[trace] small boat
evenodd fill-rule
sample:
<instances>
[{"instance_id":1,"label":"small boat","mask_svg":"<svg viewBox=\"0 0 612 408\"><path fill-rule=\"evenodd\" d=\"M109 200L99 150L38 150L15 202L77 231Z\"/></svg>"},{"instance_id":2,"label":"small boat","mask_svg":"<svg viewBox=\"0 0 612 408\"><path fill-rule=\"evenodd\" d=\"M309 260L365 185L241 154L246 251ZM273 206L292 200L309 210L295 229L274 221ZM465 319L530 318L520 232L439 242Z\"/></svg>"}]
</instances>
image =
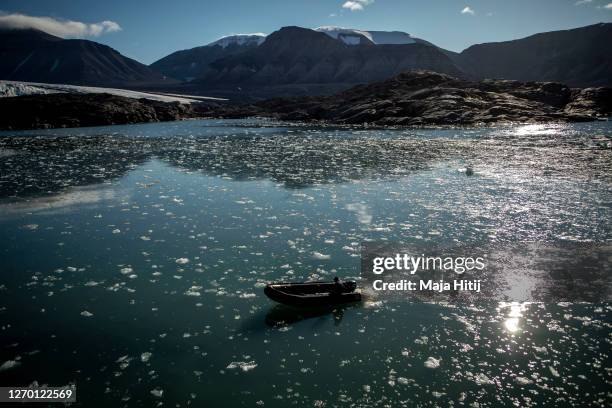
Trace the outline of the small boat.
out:
<instances>
[{"instance_id":1,"label":"small boat","mask_svg":"<svg viewBox=\"0 0 612 408\"><path fill-rule=\"evenodd\" d=\"M339 283L341 287L339 291L336 282L317 282L295 283L274 283L266 285L264 292L269 298L275 301L289 306L308 307L327 306L361 301L361 294L355 291L357 282L351 281Z\"/></svg>"}]
</instances>

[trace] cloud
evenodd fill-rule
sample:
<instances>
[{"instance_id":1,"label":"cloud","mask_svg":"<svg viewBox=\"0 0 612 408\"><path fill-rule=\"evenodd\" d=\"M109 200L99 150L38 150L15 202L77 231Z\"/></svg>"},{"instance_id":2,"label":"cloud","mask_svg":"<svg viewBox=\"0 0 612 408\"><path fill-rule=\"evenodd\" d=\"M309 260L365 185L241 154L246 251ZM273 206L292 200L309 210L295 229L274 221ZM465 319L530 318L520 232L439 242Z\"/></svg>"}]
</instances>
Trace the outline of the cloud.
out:
<instances>
[{"instance_id":1,"label":"cloud","mask_svg":"<svg viewBox=\"0 0 612 408\"><path fill-rule=\"evenodd\" d=\"M587 4L592 2L594 0L579 0L575 2L575 5L578 6Z\"/></svg>"},{"instance_id":2,"label":"cloud","mask_svg":"<svg viewBox=\"0 0 612 408\"><path fill-rule=\"evenodd\" d=\"M609 3L604 6L602 7L605 9L612 10L612 3Z\"/></svg>"},{"instance_id":3,"label":"cloud","mask_svg":"<svg viewBox=\"0 0 612 408\"><path fill-rule=\"evenodd\" d=\"M461 14L467 14L474 15L475 13L475 12L470 6L466 6L461 10Z\"/></svg>"},{"instance_id":4,"label":"cloud","mask_svg":"<svg viewBox=\"0 0 612 408\"><path fill-rule=\"evenodd\" d=\"M351 11L361 11L365 8L364 7L374 3L374 0L350 0L345 2L342 6L342 7Z\"/></svg>"},{"instance_id":5,"label":"cloud","mask_svg":"<svg viewBox=\"0 0 612 408\"><path fill-rule=\"evenodd\" d=\"M119 31L122 29L118 23L106 20L101 22L88 24L82 22L67 20L61 20L50 17L42 17L23 15L25 14L12 13L14 14L0 14L0 28L9 29L36 29L64 38L86 37L91 36L96 37L106 33Z\"/></svg>"}]
</instances>

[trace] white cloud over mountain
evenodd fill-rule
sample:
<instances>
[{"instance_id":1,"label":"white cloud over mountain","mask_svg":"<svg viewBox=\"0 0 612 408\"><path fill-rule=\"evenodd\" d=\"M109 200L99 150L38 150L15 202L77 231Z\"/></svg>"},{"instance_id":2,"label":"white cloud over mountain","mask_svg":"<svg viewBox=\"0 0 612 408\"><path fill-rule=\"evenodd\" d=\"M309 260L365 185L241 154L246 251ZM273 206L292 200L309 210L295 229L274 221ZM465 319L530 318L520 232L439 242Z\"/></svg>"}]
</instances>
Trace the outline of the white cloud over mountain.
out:
<instances>
[{"instance_id":1,"label":"white cloud over mountain","mask_svg":"<svg viewBox=\"0 0 612 408\"><path fill-rule=\"evenodd\" d=\"M96 37L106 33L121 31L120 25L116 22L107 20L96 23L86 23L68 20L62 20L50 17L27 16L23 14L13 13L11 14L0 14L0 28L9 29L36 29L64 38Z\"/></svg>"},{"instance_id":2,"label":"white cloud over mountain","mask_svg":"<svg viewBox=\"0 0 612 408\"><path fill-rule=\"evenodd\" d=\"M364 7L374 3L374 0L350 0L343 3L342 7L351 11L361 11L365 8Z\"/></svg>"}]
</instances>

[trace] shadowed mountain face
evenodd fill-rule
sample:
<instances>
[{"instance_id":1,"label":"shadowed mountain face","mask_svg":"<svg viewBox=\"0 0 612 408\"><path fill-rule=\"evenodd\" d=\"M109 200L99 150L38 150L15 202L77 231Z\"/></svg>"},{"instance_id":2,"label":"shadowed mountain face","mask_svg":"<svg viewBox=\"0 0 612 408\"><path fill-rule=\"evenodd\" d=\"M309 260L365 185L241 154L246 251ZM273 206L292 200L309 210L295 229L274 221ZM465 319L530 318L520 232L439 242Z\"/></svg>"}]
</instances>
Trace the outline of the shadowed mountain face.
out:
<instances>
[{"instance_id":1,"label":"shadowed mountain face","mask_svg":"<svg viewBox=\"0 0 612 408\"><path fill-rule=\"evenodd\" d=\"M477 78L497 78L527 81L555 81L578 87L593 86L612 86L612 23L602 23L581 28L537 34L518 40L473 45L454 58L463 71Z\"/></svg>"},{"instance_id":2,"label":"shadowed mountain face","mask_svg":"<svg viewBox=\"0 0 612 408\"><path fill-rule=\"evenodd\" d=\"M186 50L177 51L151 64L151 68L167 76L184 81L190 81L202 75L208 69L208 65L216 60L234 55L257 47L257 43L248 43L244 44L230 44L224 47L220 45L210 45L198 47Z\"/></svg>"},{"instance_id":3,"label":"shadowed mountain face","mask_svg":"<svg viewBox=\"0 0 612 408\"><path fill-rule=\"evenodd\" d=\"M64 39L33 29L18 30L0 30L0 78L8 80L87 85L117 86L147 84L162 84L176 82L172 80L165 80L163 76L145 65L126 57L109 47L92 41L75 39Z\"/></svg>"},{"instance_id":4,"label":"shadowed mountain face","mask_svg":"<svg viewBox=\"0 0 612 408\"><path fill-rule=\"evenodd\" d=\"M369 82L385 79L406 70L420 68L461 76L461 72L450 59L435 47L420 43L375 45L364 41L356 45L348 45L321 32L297 27L285 27L268 36L264 43L249 51L213 62L198 82L205 86L224 84L261 85L339 83L350 84Z\"/></svg>"}]
</instances>

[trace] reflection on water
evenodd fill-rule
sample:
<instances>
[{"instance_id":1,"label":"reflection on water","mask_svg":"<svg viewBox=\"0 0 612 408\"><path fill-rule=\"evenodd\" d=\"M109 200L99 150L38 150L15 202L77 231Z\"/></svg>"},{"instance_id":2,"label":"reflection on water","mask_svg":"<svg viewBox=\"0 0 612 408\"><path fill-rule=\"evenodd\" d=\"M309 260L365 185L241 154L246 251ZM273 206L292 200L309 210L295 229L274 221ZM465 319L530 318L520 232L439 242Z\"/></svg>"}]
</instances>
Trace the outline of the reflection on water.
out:
<instances>
[{"instance_id":1,"label":"reflection on water","mask_svg":"<svg viewBox=\"0 0 612 408\"><path fill-rule=\"evenodd\" d=\"M609 304L521 303L485 307L423 304L372 299L356 307L304 312L273 305L262 293L265 282L357 277L360 242L370 240L428 244L500 245L528 241L551 243L563 241L602 243L611 241L611 126L606 123L455 130L356 130L242 121L194 121L175 123L1 134L0 144L0 384L78 384L80 406L219 406L232 399L239 406L440 406L458 402L472 406L536 406L556 404L605 406L609 385L610 308ZM542 287L535 278L521 286L526 291ZM475 173L466 177L467 166Z\"/></svg>"},{"instance_id":2,"label":"reflection on water","mask_svg":"<svg viewBox=\"0 0 612 408\"><path fill-rule=\"evenodd\" d=\"M6 200L0 203L0 214L12 215L19 214L43 211L47 214L60 211L71 211L71 207L77 206L98 204L104 201L113 200L117 198L117 191L110 188L106 188L95 185L87 186L71 188L61 192L50 195L46 195L33 197L25 201L17 200Z\"/></svg>"},{"instance_id":3,"label":"reflection on water","mask_svg":"<svg viewBox=\"0 0 612 408\"><path fill-rule=\"evenodd\" d=\"M306 319L319 318L329 316L331 316L336 326L340 325L346 311L359 306L355 305L341 305L307 309L301 308L297 308L281 305L274 305L266 315L265 321L267 325L274 327L280 327L290 325Z\"/></svg>"},{"instance_id":4,"label":"reflection on water","mask_svg":"<svg viewBox=\"0 0 612 408\"><path fill-rule=\"evenodd\" d=\"M507 318L504 322L504 326L509 333L514 333L520 330L520 325L521 317L523 317L523 313L527 310L527 304L525 303L512 302L507 304L502 303L499 308L503 311L507 311L506 314Z\"/></svg>"}]
</instances>

